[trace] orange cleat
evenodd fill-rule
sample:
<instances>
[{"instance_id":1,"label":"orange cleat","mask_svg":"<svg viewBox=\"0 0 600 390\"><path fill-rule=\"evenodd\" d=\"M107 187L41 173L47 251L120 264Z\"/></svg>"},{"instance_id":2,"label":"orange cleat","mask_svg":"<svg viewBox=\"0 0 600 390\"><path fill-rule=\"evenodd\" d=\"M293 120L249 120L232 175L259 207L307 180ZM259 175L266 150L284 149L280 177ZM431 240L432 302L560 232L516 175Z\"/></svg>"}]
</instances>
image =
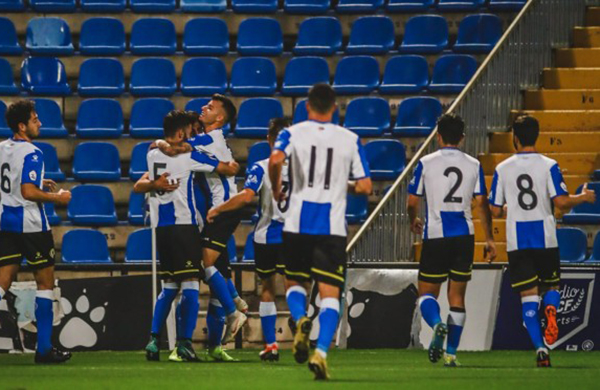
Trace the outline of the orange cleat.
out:
<instances>
[{"instance_id":1,"label":"orange cleat","mask_svg":"<svg viewBox=\"0 0 600 390\"><path fill-rule=\"evenodd\" d=\"M546 328L544 334L544 338L547 345L552 345L557 342L559 332L556 317L556 308L553 306L548 306L545 308L546 324Z\"/></svg>"}]
</instances>

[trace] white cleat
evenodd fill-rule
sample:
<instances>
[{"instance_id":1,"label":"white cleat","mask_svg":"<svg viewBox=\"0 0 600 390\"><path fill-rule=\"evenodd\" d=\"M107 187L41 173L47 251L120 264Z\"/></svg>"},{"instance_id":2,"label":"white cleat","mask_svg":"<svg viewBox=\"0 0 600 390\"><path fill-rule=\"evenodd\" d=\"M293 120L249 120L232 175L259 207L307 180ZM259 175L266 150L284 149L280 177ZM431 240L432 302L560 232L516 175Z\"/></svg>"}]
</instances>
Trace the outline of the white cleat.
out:
<instances>
[{"instance_id":1,"label":"white cleat","mask_svg":"<svg viewBox=\"0 0 600 390\"><path fill-rule=\"evenodd\" d=\"M235 336L241 329L247 321L247 316L243 313L239 311L235 311L235 312L226 317L226 324L225 333L222 340L222 344L224 345L234 340Z\"/></svg>"},{"instance_id":2,"label":"white cleat","mask_svg":"<svg viewBox=\"0 0 600 390\"><path fill-rule=\"evenodd\" d=\"M245 300L238 296L234 300L237 310L245 314L247 314L249 307Z\"/></svg>"}]
</instances>

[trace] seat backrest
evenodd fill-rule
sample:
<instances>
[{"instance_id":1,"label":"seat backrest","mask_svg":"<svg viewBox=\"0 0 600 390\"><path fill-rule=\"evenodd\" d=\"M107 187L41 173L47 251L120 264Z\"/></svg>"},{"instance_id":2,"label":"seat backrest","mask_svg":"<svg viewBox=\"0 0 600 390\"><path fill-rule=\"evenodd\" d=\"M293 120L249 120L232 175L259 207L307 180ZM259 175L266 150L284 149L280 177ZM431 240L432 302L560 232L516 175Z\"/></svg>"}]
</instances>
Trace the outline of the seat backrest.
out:
<instances>
[{"instance_id":1,"label":"seat backrest","mask_svg":"<svg viewBox=\"0 0 600 390\"><path fill-rule=\"evenodd\" d=\"M80 0L80 5L83 11L88 12L112 12L123 12L126 6L127 2L126 0Z\"/></svg>"},{"instance_id":2,"label":"seat backrest","mask_svg":"<svg viewBox=\"0 0 600 390\"><path fill-rule=\"evenodd\" d=\"M226 54L229 47L229 34L227 24L223 20L216 18L196 18L187 22L184 29L183 42L183 50L186 51L190 47L200 47L204 48L206 54ZM205 31L210 31L210 34L206 34Z\"/></svg>"},{"instance_id":3,"label":"seat backrest","mask_svg":"<svg viewBox=\"0 0 600 390\"><path fill-rule=\"evenodd\" d=\"M559 228L557 231L557 237L559 248L561 261L574 262L581 262L585 260L587 252L587 239L585 234L581 229L573 228Z\"/></svg>"},{"instance_id":4,"label":"seat backrest","mask_svg":"<svg viewBox=\"0 0 600 390\"><path fill-rule=\"evenodd\" d=\"M100 231L89 229L77 229L68 231L63 237L62 250L62 262L75 263L81 262L90 263L108 263L112 262L110 256L106 238Z\"/></svg>"},{"instance_id":5,"label":"seat backrest","mask_svg":"<svg viewBox=\"0 0 600 390\"><path fill-rule=\"evenodd\" d=\"M101 86L122 87L124 86L124 72L122 64L119 60L111 58L92 58L86 60L81 64L79 78L79 87Z\"/></svg>"},{"instance_id":6,"label":"seat backrest","mask_svg":"<svg viewBox=\"0 0 600 390\"><path fill-rule=\"evenodd\" d=\"M148 228L133 231L128 237L127 240L125 255L125 262L143 262L152 260L152 231Z\"/></svg>"},{"instance_id":7,"label":"seat backrest","mask_svg":"<svg viewBox=\"0 0 600 390\"><path fill-rule=\"evenodd\" d=\"M247 163L247 167L250 168L255 162L263 160L270 156L271 150L269 143L266 141L262 141L256 143L250 147L248 155Z\"/></svg>"},{"instance_id":8,"label":"seat backrest","mask_svg":"<svg viewBox=\"0 0 600 390\"><path fill-rule=\"evenodd\" d=\"M43 133L44 128L50 129L60 129L64 127L61 111L59 106L54 100L41 98L32 99L35 103L35 110L38 115L39 119L42 124L41 129Z\"/></svg>"},{"instance_id":9,"label":"seat backrest","mask_svg":"<svg viewBox=\"0 0 600 390\"><path fill-rule=\"evenodd\" d=\"M590 257L590 260L599 261L600 259L600 232L596 233L596 234L594 239L592 253Z\"/></svg>"},{"instance_id":10,"label":"seat backrest","mask_svg":"<svg viewBox=\"0 0 600 390\"><path fill-rule=\"evenodd\" d=\"M349 45L359 46L362 45L379 45L388 50L393 48L395 40L395 31L393 22L388 16L365 16L359 18L353 23L350 35Z\"/></svg>"},{"instance_id":11,"label":"seat backrest","mask_svg":"<svg viewBox=\"0 0 600 390\"><path fill-rule=\"evenodd\" d=\"M4 58L0 58L0 86L14 85L14 78L11 66L9 62L5 59Z\"/></svg>"},{"instance_id":12,"label":"seat backrest","mask_svg":"<svg viewBox=\"0 0 600 390\"><path fill-rule=\"evenodd\" d=\"M254 249L254 232L252 232L247 236L244 250L243 261L253 261L255 260Z\"/></svg>"},{"instance_id":13,"label":"seat backrest","mask_svg":"<svg viewBox=\"0 0 600 390\"><path fill-rule=\"evenodd\" d=\"M494 45L498 42L502 34L502 21L498 16L491 14L481 14L477 15L468 15L460 23L458 32L457 43L486 43Z\"/></svg>"},{"instance_id":14,"label":"seat backrest","mask_svg":"<svg viewBox=\"0 0 600 390\"><path fill-rule=\"evenodd\" d=\"M382 133L390 128L391 114L389 104L387 100L379 97L361 97L352 100L347 107L344 126L349 129L367 127L380 129Z\"/></svg>"},{"instance_id":15,"label":"seat backrest","mask_svg":"<svg viewBox=\"0 0 600 390\"><path fill-rule=\"evenodd\" d=\"M224 63L219 58L207 57L203 57L201 58L191 58L186 61L183 67L181 82L182 88L185 86L206 86L222 88L224 93L228 86L227 77L227 71Z\"/></svg>"},{"instance_id":16,"label":"seat backrest","mask_svg":"<svg viewBox=\"0 0 600 390\"><path fill-rule=\"evenodd\" d=\"M306 100L302 100L297 103L294 111L293 122L294 124L308 120L308 113L306 107ZM332 118L332 123L339 124L340 120L339 115L339 109L336 109Z\"/></svg>"},{"instance_id":17,"label":"seat backrest","mask_svg":"<svg viewBox=\"0 0 600 390\"><path fill-rule=\"evenodd\" d=\"M475 58L469 55L451 54L440 57L435 64L432 77L432 83L459 83L466 84L476 71L478 66Z\"/></svg>"},{"instance_id":18,"label":"seat backrest","mask_svg":"<svg viewBox=\"0 0 600 390\"><path fill-rule=\"evenodd\" d=\"M113 129L122 132L123 128L123 113L120 105L118 101L111 99L98 98L85 100L80 104L77 119L77 129Z\"/></svg>"},{"instance_id":19,"label":"seat backrest","mask_svg":"<svg viewBox=\"0 0 600 390\"><path fill-rule=\"evenodd\" d=\"M145 194L141 193L136 193L132 191L129 198L128 209L128 218L131 224L144 225L144 219L146 215L145 211L146 203L146 199Z\"/></svg>"},{"instance_id":20,"label":"seat backrest","mask_svg":"<svg viewBox=\"0 0 600 390\"><path fill-rule=\"evenodd\" d=\"M572 210L573 213L600 214L600 197L597 197L595 203L591 204L586 202L576 206ZM588 189L595 191L597 195L600 193L600 182L591 182L587 184ZM575 192L580 195L583 185L580 185Z\"/></svg>"},{"instance_id":21,"label":"seat backrest","mask_svg":"<svg viewBox=\"0 0 600 390\"><path fill-rule=\"evenodd\" d=\"M375 58L370 56L351 56L349 57L345 57L338 63L334 80L334 85L366 85L376 87L379 82L380 73L379 72L379 64Z\"/></svg>"},{"instance_id":22,"label":"seat backrest","mask_svg":"<svg viewBox=\"0 0 600 390\"><path fill-rule=\"evenodd\" d=\"M437 120L442 113L443 109L441 103L436 98L430 97L414 97L406 99L401 102L398 108L397 125L402 126L426 126L432 129L436 126Z\"/></svg>"},{"instance_id":23,"label":"seat backrest","mask_svg":"<svg viewBox=\"0 0 600 390\"><path fill-rule=\"evenodd\" d=\"M237 262L237 249L235 239L233 234L229 239L227 243L227 253L229 257L229 261L233 263L233 262Z\"/></svg>"},{"instance_id":24,"label":"seat backrest","mask_svg":"<svg viewBox=\"0 0 600 390\"><path fill-rule=\"evenodd\" d=\"M72 198L67 208L69 217L77 215L113 215L115 212L115 205L113 196L110 190L106 187L99 185L93 185L87 184L85 185L79 185L72 188Z\"/></svg>"},{"instance_id":25,"label":"seat backrest","mask_svg":"<svg viewBox=\"0 0 600 390\"><path fill-rule=\"evenodd\" d=\"M399 140L374 140L368 142L365 146L365 152L369 165L372 170L388 170L393 171L399 174L405 166L406 160L405 147Z\"/></svg>"},{"instance_id":26,"label":"seat backrest","mask_svg":"<svg viewBox=\"0 0 600 390\"><path fill-rule=\"evenodd\" d=\"M410 18L405 27L405 31L403 41L404 44L444 44L448 44L448 23L444 17L437 15L421 15Z\"/></svg>"},{"instance_id":27,"label":"seat backrest","mask_svg":"<svg viewBox=\"0 0 600 390\"><path fill-rule=\"evenodd\" d=\"M52 57L28 57L23 62L21 69L21 80L23 87L28 88L38 85L52 85L67 84L67 78L64 64L56 58Z\"/></svg>"},{"instance_id":28,"label":"seat backrest","mask_svg":"<svg viewBox=\"0 0 600 390\"><path fill-rule=\"evenodd\" d=\"M181 7L184 11L199 12L212 13L225 11L227 7L227 0L181 0Z\"/></svg>"},{"instance_id":29,"label":"seat backrest","mask_svg":"<svg viewBox=\"0 0 600 390\"><path fill-rule=\"evenodd\" d=\"M79 42L80 50L84 53L92 48L120 48L125 49L125 32L123 23L119 19L108 17L89 18L83 22L81 29Z\"/></svg>"},{"instance_id":30,"label":"seat backrest","mask_svg":"<svg viewBox=\"0 0 600 390\"><path fill-rule=\"evenodd\" d=\"M42 17L31 19L28 24L26 34L26 47L31 48L67 46L72 45L70 29L68 25L63 19L55 17Z\"/></svg>"},{"instance_id":31,"label":"seat backrest","mask_svg":"<svg viewBox=\"0 0 600 390\"><path fill-rule=\"evenodd\" d=\"M73 169L80 171L113 172L120 170L120 162L119 153L117 147L111 143L105 142L85 142L77 145L74 152Z\"/></svg>"},{"instance_id":32,"label":"seat backrest","mask_svg":"<svg viewBox=\"0 0 600 390\"><path fill-rule=\"evenodd\" d=\"M11 136L12 136L12 131L8 126L6 122L5 116L6 108L7 108L4 102L0 100L0 137L4 137L7 138Z\"/></svg>"},{"instance_id":33,"label":"seat backrest","mask_svg":"<svg viewBox=\"0 0 600 390\"><path fill-rule=\"evenodd\" d=\"M242 21L239 27L237 41L237 49L240 54L245 55L255 55L279 53L283 50L283 35L281 27L277 19L257 17L258 18L249 18Z\"/></svg>"},{"instance_id":34,"label":"seat backrest","mask_svg":"<svg viewBox=\"0 0 600 390\"><path fill-rule=\"evenodd\" d=\"M391 58L387 61L383 78L383 84L408 84L427 85L429 81L429 67L427 61L423 56L417 55L399 55Z\"/></svg>"},{"instance_id":35,"label":"seat backrest","mask_svg":"<svg viewBox=\"0 0 600 390\"><path fill-rule=\"evenodd\" d=\"M15 27L11 19L4 17L0 17L0 46L7 45L14 46L12 45L18 44L18 41Z\"/></svg>"},{"instance_id":36,"label":"seat backrest","mask_svg":"<svg viewBox=\"0 0 600 390\"><path fill-rule=\"evenodd\" d=\"M169 99L155 98L148 98L135 101L132 107L130 121L131 129L156 128L162 129L164 117L168 114L168 112L174 109L174 105Z\"/></svg>"},{"instance_id":37,"label":"seat backrest","mask_svg":"<svg viewBox=\"0 0 600 390\"><path fill-rule=\"evenodd\" d=\"M147 154L152 141L147 141L145 142L141 142L135 145L132 151L131 157L130 168L130 175L132 171L133 172L148 172L147 159Z\"/></svg>"},{"instance_id":38,"label":"seat backrest","mask_svg":"<svg viewBox=\"0 0 600 390\"><path fill-rule=\"evenodd\" d=\"M347 198L346 212L346 217L349 223L353 224L362 222L366 219L368 212L368 197L364 195L356 195L348 193Z\"/></svg>"},{"instance_id":39,"label":"seat backrest","mask_svg":"<svg viewBox=\"0 0 600 390\"><path fill-rule=\"evenodd\" d=\"M153 47L161 47L161 53L170 54L175 52L176 48L176 34L175 25L169 19L163 18L142 18L133 23L130 40L130 48L133 53L139 52L141 54L145 54L149 53L148 48Z\"/></svg>"},{"instance_id":40,"label":"seat backrest","mask_svg":"<svg viewBox=\"0 0 600 390\"><path fill-rule=\"evenodd\" d=\"M281 104L278 99L270 98L252 98L246 100L240 105L237 126L240 127L261 127L266 129L270 120L273 118L283 117L283 109Z\"/></svg>"},{"instance_id":41,"label":"seat backrest","mask_svg":"<svg viewBox=\"0 0 600 390\"><path fill-rule=\"evenodd\" d=\"M23 1L24 0L0 0L0 11L7 11L12 12L21 11L25 9L25 5Z\"/></svg>"},{"instance_id":42,"label":"seat backrest","mask_svg":"<svg viewBox=\"0 0 600 390\"><path fill-rule=\"evenodd\" d=\"M60 172L60 167L56 149L52 144L44 142L34 142L34 145L38 147L42 151L43 155L44 163L44 168L45 172Z\"/></svg>"},{"instance_id":43,"label":"seat backrest","mask_svg":"<svg viewBox=\"0 0 600 390\"><path fill-rule=\"evenodd\" d=\"M334 52L340 49L342 44L342 30L341 25L338 19L334 17L312 17L304 20L299 27L297 42L297 46L305 46L309 47L322 46L330 46Z\"/></svg>"},{"instance_id":44,"label":"seat backrest","mask_svg":"<svg viewBox=\"0 0 600 390\"><path fill-rule=\"evenodd\" d=\"M157 85L166 86L176 85L176 74L174 64L169 60L165 58L143 58L135 61L132 66L131 77L131 84L135 86Z\"/></svg>"},{"instance_id":45,"label":"seat backrest","mask_svg":"<svg viewBox=\"0 0 600 390\"><path fill-rule=\"evenodd\" d=\"M233 65L231 75L231 86L254 86L269 87L276 86L276 73L275 66L272 61L266 58L254 57L249 57L247 58L238 58Z\"/></svg>"},{"instance_id":46,"label":"seat backrest","mask_svg":"<svg viewBox=\"0 0 600 390\"><path fill-rule=\"evenodd\" d=\"M313 85L319 83L329 83L330 76L329 73L329 66L326 60L320 57L294 57L286 64L283 86L305 86L309 88Z\"/></svg>"}]
</instances>

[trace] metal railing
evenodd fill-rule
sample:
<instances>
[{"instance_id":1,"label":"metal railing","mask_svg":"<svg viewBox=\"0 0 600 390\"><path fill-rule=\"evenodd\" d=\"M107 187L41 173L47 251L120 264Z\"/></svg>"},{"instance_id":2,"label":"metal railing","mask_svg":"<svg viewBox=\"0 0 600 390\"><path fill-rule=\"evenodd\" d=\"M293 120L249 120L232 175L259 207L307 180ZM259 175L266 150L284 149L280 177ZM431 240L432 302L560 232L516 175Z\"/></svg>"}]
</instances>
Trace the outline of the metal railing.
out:
<instances>
[{"instance_id":1,"label":"metal railing","mask_svg":"<svg viewBox=\"0 0 600 390\"><path fill-rule=\"evenodd\" d=\"M446 112L456 112L464 119L466 127L465 151L474 156L488 151L488 134L493 131L503 131L509 127L510 110L522 107L522 90L538 87L542 68L551 66L553 48L569 46L573 26L582 26L586 6L598 2L586 0L529 0L512 22L496 46L486 58L470 81ZM408 183L412 176L413 168L421 157L433 151L437 127L428 137L387 193L349 244L347 250L349 263L387 263L411 261L413 246L416 237L410 232L409 219L406 209Z\"/></svg>"}]
</instances>

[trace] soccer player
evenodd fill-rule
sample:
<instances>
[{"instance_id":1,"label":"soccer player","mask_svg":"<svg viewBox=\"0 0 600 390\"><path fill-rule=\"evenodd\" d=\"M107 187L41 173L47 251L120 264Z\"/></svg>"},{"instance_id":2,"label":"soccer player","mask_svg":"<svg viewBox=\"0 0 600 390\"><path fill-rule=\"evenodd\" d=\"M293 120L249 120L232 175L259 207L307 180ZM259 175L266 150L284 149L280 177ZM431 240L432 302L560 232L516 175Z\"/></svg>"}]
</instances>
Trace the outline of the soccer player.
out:
<instances>
[{"instance_id":1,"label":"soccer player","mask_svg":"<svg viewBox=\"0 0 600 390\"><path fill-rule=\"evenodd\" d=\"M283 274L283 250L282 246L283 214L288 204L285 200L280 203L274 201L272 194L272 186L267 173L268 165L268 158L255 163L248 169L244 189L239 193L220 205L209 210L206 222L211 223L221 214L242 208L250 204L255 196L259 195L259 219L255 227L254 244L256 271L261 280L262 285L261 298L259 310L266 347L259 355L262 361L279 361L278 345L276 341L276 328L277 310L275 304L275 276L277 272ZM268 142L272 149L280 131L291 124L287 118L276 118L269 121ZM284 180L284 193L287 189L287 185ZM287 172L284 172L283 178L287 178Z\"/></svg>"},{"instance_id":2,"label":"soccer player","mask_svg":"<svg viewBox=\"0 0 600 390\"><path fill-rule=\"evenodd\" d=\"M269 160L269 177L272 184L273 198L280 202L285 201L289 203L285 216L283 239L285 257L286 295L291 314L297 325L292 352L298 364L306 362L309 352L309 336L312 325L306 311L307 284L314 278L317 282L321 301L319 317L320 328L316 350L308 363L317 380L329 379L329 375L326 361L327 353L337 327L340 307L340 293L345 281L346 255L345 251L347 231L345 217L347 190L364 195L371 193L372 187L369 170L363 147L357 135L331 122L336 106L334 90L327 84L317 84L310 89L307 103L308 121L302 122L280 132ZM289 166L289 196L285 197L282 188L282 168L287 158Z\"/></svg>"},{"instance_id":3,"label":"soccer player","mask_svg":"<svg viewBox=\"0 0 600 390\"><path fill-rule=\"evenodd\" d=\"M556 223L553 212L553 206L565 212L584 202L595 203L596 194L585 185L580 195L569 195L557 162L536 152L535 144L539 134L539 124L535 118L525 115L517 118L512 127L514 145L517 153L497 166L490 191L490 200L493 216L497 218L503 217L506 203L506 228L509 269L512 286L521 296L523 321L536 350L537 367L551 367L548 350L544 344L538 311L542 295L547 324L544 336L548 345L554 344L558 337L558 327L556 321L556 312L560 304L560 295L558 291L560 282L560 259L556 233Z\"/></svg>"},{"instance_id":4,"label":"soccer player","mask_svg":"<svg viewBox=\"0 0 600 390\"><path fill-rule=\"evenodd\" d=\"M418 163L408 188L409 196L407 208L413 233L423 235L423 244L418 276L419 304L422 316L428 325L433 328L434 333L428 352L430 361L436 363L442 356L445 338L448 334L447 346L444 362L445 366L454 367L460 365L456 359L456 353L466 319L465 298L467 284L471 277L474 253L474 230L471 211L472 200L475 199L481 221L486 237L486 248L491 261L497 256L491 228L491 220L483 171L479 161L457 149L464 136L464 123L460 116L453 114L447 114L439 118L437 140L440 150L422 158ZM450 309L446 325L441 318L439 305L437 301L442 283L448 279L448 298ZM425 195L427 209L425 226L418 216L420 200Z\"/></svg>"},{"instance_id":5,"label":"soccer player","mask_svg":"<svg viewBox=\"0 0 600 390\"><path fill-rule=\"evenodd\" d=\"M61 363L71 359L71 353L59 350L51 345L53 315L55 250L53 237L43 204L48 202L66 206L71 198L71 193L62 189L55 192L57 185L51 180L44 179L44 158L41 150L31 142L39 136L42 125L35 110L34 102L29 100L21 100L10 105L6 111L6 122L13 132L13 137L0 143L0 300L7 293L18 272L21 263L24 257L29 267L33 270L37 286L35 316L37 324L37 345L35 357L35 363Z\"/></svg>"},{"instance_id":6,"label":"soccer player","mask_svg":"<svg viewBox=\"0 0 600 390\"><path fill-rule=\"evenodd\" d=\"M156 191L154 196L150 198L151 224L156 229L157 249L160 259L160 272L164 282L163 289L156 302L152 325L151 338L146 348L147 360L159 360L159 337L172 303L180 288L182 289L181 321L180 327L181 333L177 344L176 353L171 355L170 360L181 361L199 361L190 342L196 325L199 307L199 277L201 273L201 242L198 217L194 202L192 187L193 172L217 172L234 175L238 168L236 163L226 164L197 151L172 157L165 155L157 148L148 153L147 160L150 173L147 179L142 178L134 186L134 192L147 192L156 188L155 180L167 173L170 181L176 188L170 192ZM173 145L179 145L184 142L191 126L190 118L185 112L174 110L165 117L163 127L166 142Z\"/></svg>"}]
</instances>

